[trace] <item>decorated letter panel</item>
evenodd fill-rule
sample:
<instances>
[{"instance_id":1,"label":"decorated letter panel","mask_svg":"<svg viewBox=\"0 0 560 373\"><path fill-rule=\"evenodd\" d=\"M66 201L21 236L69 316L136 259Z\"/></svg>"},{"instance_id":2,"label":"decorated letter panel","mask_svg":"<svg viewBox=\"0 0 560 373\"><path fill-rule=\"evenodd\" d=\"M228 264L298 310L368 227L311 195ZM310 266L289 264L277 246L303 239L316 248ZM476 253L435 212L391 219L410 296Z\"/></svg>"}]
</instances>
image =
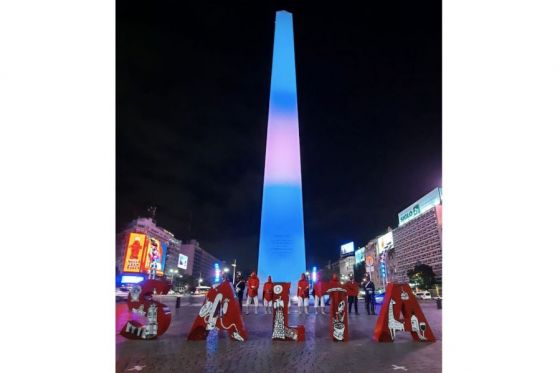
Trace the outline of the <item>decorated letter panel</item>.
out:
<instances>
[{"instance_id":1,"label":"decorated letter panel","mask_svg":"<svg viewBox=\"0 0 560 373\"><path fill-rule=\"evenodd\" d=\"M245 341L249 338L245 329L238 302L234 295L231 283L229 281L225 281L208 292L204 303L200 310L198 315L194 321L188 336L188 340L204 340L210 331L214 329L227 331L232 340Z\"/></svg>"},{"instance_id":2,"label":"decorated letter panel","mask_svg":"<svg viewBox=\"0 0 560 373\"><path fill-rule=\"evenodd\" d=\"M154 291L160 294L167 294L171 286L166 281L150 279L145 281L140 285L135 285L131 290L129 294L127 303L129 309L132 313L132 318L125 324L120 333L123 336L129 339L153 339L165 333L169 326L171 321L171 313L169 307L159 302L153 300L153 296Z\"/></svg>"},{"instance_id":3,"label":"decorated letter panel","mask_svg":"<svg viewBox=\"0 0 560 373\"><path fill-rule=\"evenodd\" d=\"M393 342L397 332L410 332L415 341L432 342L436 340L415 296L408 284L394 283L390 283L387 287L383 304L373 334L373 339L380 342Z\"/></svg>"}]
</instances>

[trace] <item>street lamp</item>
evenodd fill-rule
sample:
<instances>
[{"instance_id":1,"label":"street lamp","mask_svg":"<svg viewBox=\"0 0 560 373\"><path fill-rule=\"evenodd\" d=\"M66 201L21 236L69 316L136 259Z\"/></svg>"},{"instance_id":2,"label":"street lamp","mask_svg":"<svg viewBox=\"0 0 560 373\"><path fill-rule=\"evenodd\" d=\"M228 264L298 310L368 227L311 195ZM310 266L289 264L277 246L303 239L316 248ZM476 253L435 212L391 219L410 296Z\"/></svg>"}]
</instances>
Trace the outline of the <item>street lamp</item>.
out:
<instances>
[{"instance_id":1,"label":"street lamp","mask_svg":"<svg viewBox=\"0 0 560 373\"><path fill-rule=\"evenodd\" d=\"M229 273L229 268L225 267L227 268L224 268L224 272L227 273Z\"/></svg>"},{"instance_id":2,"label":"street lamp","mask_svg":"<svg viewBox=\"0 0 560 373\"><path fill-rule=\"evenodd\" d=\"M168 271L172 274L171 279L171 283L173 287L173 283L175 274L179 273L178 272L178 270L176 269L171 269Z\"/></svg>"},{"instance_id":3,"label":"street lamp","mask_svg":"<svg viewBox=\"0 0 560 373\"><path fill-rule=\"evenodd\" d=\"M237 266L236 259L234 259L234 263L232 264L233 270L232 281L232 285L234 285L235 279L236 273L237 275L236 268Z\"/></svg>"}]
</instances>

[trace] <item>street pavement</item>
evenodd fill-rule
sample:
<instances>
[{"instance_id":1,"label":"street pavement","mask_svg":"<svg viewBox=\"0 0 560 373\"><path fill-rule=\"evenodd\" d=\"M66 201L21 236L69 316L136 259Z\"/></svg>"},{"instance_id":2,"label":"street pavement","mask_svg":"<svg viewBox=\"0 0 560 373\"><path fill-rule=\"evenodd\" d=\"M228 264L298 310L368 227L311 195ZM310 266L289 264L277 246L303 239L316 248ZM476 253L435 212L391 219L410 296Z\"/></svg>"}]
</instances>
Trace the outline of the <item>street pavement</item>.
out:
<instances>
[{"instance_id":1,"label":"street pavement","mask_svg":"<svg viewBox=\"0 0 560 373\"><path fill-rule=\"evenodd\" d=\"M437 341L432 343L414 342L409 332L397 332L394 343L379 343L371 339L377 316L368 316L362 299L359 304L359 315L351 314L349 318L350 341L340 343L333 342L329 335L329 315L297 315L295 306L290 308L289 325L305 325L305 342L272 341L272 315L265 315L261 305L259 314L242 315L249 338L246 342L231 341L225 332L211 331L206 341L187 341L187 335L205 297L182 297L182 307L175 309L175 297L167 296L156 299L168 305L172 312L171 325L165 334L154 340L128 340L118 334L129 317L126 302L117 302L116 333L116 372L140 371L145 372L336 372L344 373L359 372L441 372L441 330L442 310L438 310L434 301L419 301Z\"/></svg>"}]
</instances>

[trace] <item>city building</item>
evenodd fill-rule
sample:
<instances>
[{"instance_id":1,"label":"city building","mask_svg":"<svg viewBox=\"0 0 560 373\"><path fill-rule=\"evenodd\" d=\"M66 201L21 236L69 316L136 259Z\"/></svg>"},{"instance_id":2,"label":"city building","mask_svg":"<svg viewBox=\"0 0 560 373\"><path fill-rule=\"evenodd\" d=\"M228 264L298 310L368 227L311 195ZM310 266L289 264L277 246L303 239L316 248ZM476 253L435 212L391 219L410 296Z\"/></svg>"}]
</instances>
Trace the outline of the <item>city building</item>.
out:
<instances>
[{"instance_id":1,"label":"city building","mask_svg":"<svg viewBox=\"0 0 560 373\"><path fill-rule=\"evenodd\" d=\"M394 244L396 260L396 273L393 280L396 282L408 282L407 271L414 268L416 264L426 264L432 267L437 279L441 280L442 272L442 207L441 188L436 188L398 214L399 222L399 226L393 230Z\"/></svg>"},{"instance_id":2,"label":"city building","mask_svg":"<svg viewBox=\"0 0 560 373\"><path fill-rule=\"evenodd\" d=\"M396 260L393 231L390 226L385 233L369 241L366 247L365 255L366 265L366 273L368 273L376 288L384 288L386 284L395 281L398 264Z\"/></svg>"},{"instance_id":3,"label":"city building","mask_svg":"<svg viewBox=\"0 0 560 373\"><path fill-rule=\"evenodd\" d=\"M158 226L152 218L139 217L129 223L125 229L117 234L116 239L116 263L118 272L123 272L123 267L127 251L127 247L130 233L139 233L144 234L148 237L154 238L160 241L164 248L165 257L162 261L165 268L165 264L169 263L176 266L178 254L181 246L181 240L175 238L174 234L163 228Z\"/></svg>"},{"instance_id":4,"label":"city building","mask_svg":"<svg viewBox=\"0 0 560 373\"><path fill-rule=\"evenodd\" d=\"M188 244L183 245L185 248L185 250L192 250L193 256L192 271L192 275L199 278L202 278L206 284L214 282L215 272L215 263L218 263L221 270L223 267L223 262L205 250L200 247L199 242L195 240L191 240Z\"/></svg>"},{"instance_id":5,"label":"city building","mask_svg":"<svg viewBox=\"0 0 560 373\"><path fill-rule=\"evenodd\" d=\"M351 255L340 258L338 268L339 266L339 277L342 281L346 282L349 278L354 276L354 272L356 261L355 262L355 257L354 255Z\"/></svg>"},{"instance_id":6,"label":"city building","mask_svg":"<svg viewBox=\"0 0 560 373\"><path fill-rule=\"evenodd\" d=\"M154 238L161 243L163 259L161 271L157 274L171 279L177 276L192 276L203 279L203 283L208 284L213 283L215 276L215 263L218 263L220 269L224 268L224 263L201 247L198 241L192 240L184 244L174 236L174 234L163 228L158 226L152 218L139 217L128 224L126 228L117 234L116 241L116 264L118 273L129 274L134 273L141 274L146 272L141 269L134 268L132 271L125 270L124 265L130 250L128 250L133 236L143 240L140 246L141 257L146 257L145 249L150 239Z\"/></svg>"}]
</instances>

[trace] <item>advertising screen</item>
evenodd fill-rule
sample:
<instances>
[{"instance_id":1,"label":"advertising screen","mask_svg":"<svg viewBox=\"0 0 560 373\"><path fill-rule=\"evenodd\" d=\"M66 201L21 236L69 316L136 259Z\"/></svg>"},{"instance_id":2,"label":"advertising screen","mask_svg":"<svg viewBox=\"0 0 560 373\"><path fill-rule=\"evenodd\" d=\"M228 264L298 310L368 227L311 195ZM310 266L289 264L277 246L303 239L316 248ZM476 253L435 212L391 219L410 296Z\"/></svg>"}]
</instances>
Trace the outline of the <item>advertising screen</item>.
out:
<instances>
[{"instance_id":1,"label":"advertising screen","mask_svg":"<svg viewBox=\"0 0 560 373\"><path fill-rule=\"evenodd\" d=\"M142 268L142 272L149 273L151 268L152 262L155 262L156 268L156 274L162 276L165 265L166 245L161 243L158 239L152 237L148 237L146 241L146 248Z\"/></svg>"},{"instance_id":2,"label":"advertising screen","mask_svg":"<svg viewBox=\"0 0 560 373\"><path fill-rule=\"evenodd\" d=\"M350 242L343 245L341 245L341 254L344 255L355 252L354 251L354 242Z\"/></svg>"},{"instance_id":3,"label":"advertising screen","mask_svg":"<svg viewBox=\"0 0 560 373\"><path fill-rule=\"evenodd\" d=\"M433 190L411 205L402 211L398 214L399 226L417 217L430 209L435 206L441 204L442 189L438 187Z\"/></svg>"},{"instance_id":4,"label":"advertising screen","mask_svg":"<svg viewBox=\"0 0 560 373\"><path fill-rule=\"evenodd\" d=\"M365 261L365 247L363 248L361 248L355 251L355 264L358 264Z\"/></svg>"},{"instance_id":5,"label":"advertising screen","mask_svg":"<svg viewBox=\"0 0 560 373\"><path fill-rule=\"evenodd\" d=\"M378 255L385 251L393 248L393 236L392 232L389 232L384 235L379 237L378 240L377 249L377 253Z\"/></svg>"},{"instance_id":6,"label":"advertising screen","mask_svg":"<svg viewBox=\"0 0 560 373\"><path fill-rule=\"evenodd\" d=\"M145 234L135 233L130 233L126 248L125 258L123 264L123 272L141 273L141 269L142 261L144 257L146 246L147 237Z\"/></svg>"},{"instance_id":7,"label":"advertising screen","mask_svg":"<svg viewBox=\"0 0 560 373\"><path fill-rule=\"evenodd\" d=\"M188 260L188 256L183 254L179 254L177 267L183 269L187 270Z\"/></svg>"}]
</instances>

